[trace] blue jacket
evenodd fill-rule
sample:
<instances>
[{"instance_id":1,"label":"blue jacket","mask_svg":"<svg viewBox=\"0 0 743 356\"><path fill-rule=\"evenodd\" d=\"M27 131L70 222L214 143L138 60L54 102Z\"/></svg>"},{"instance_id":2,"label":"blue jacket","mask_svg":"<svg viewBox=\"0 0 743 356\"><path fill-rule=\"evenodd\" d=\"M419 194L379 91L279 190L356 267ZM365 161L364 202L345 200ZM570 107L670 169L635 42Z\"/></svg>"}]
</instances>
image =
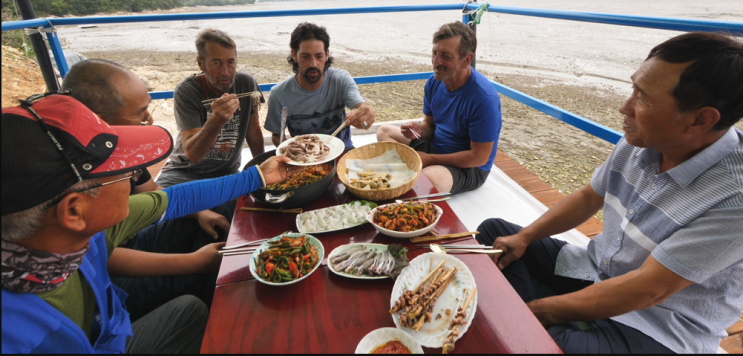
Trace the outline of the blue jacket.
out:
<instances>
[{"instance_id":1,"label":"blue jacket","mask_svg":"<svg viewBox=\"0 0 743 356\"><path fill-rule=\"evenodd\" d=\"M105 234L101 232L90 239L90 249L83 259L80 271L93 290L97 303L95 321L93 326L94 334L99 335L92 346L85 333L72 321L45 301L33 294L21 294L2 289L2 353L124 353L127 336L133 335L129 315L124 306L127 294L110 282L107 267L107 254ZM103 311L105 315L100 315L98 311Z\"/></svg>"}]
</instances>

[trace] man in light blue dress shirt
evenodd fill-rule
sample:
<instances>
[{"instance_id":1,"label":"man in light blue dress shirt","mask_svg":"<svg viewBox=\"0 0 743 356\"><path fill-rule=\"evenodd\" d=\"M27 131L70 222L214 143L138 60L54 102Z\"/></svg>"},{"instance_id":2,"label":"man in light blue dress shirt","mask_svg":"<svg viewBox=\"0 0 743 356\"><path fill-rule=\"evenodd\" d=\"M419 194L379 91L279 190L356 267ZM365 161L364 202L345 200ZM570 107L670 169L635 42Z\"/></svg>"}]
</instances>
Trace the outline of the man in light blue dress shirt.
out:
<instances>
[{"instance_id":1,"label":"man in light blue dress shirt","mask_svg":"<svg viewBox=\"0 0 743 356\"><path fill-rule=\"evenodd\" d=\"M624 116L624 135L606 162L596 170L590 184L569 195L530 225L523 228L499 219L486 220L479 228L478 241L505 250L494 261L565 353L715 353L725 330L739 318L743 307L743 133L732 126L743 117L743 43L734 37L712 33L692 32L672 38L652 49L647 59L632 76L633 92L619 110ZM584 248L547 237L576 227L603 208L605 229Z\"/></svg>"}]
</instances>

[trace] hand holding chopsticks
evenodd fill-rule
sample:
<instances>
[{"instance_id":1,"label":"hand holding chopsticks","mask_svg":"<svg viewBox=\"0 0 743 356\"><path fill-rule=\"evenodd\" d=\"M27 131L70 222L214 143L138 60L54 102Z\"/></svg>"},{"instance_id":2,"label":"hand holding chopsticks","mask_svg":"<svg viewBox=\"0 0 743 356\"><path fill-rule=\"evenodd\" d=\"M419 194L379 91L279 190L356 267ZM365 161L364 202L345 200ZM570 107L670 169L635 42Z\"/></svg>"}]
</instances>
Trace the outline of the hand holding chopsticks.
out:
<instances>
[{"instance_id":1,"label":"hand holding chopsticks","mask_svg":"<svg viewBox=\"0 0 743 356\"><path fill-rule=\"evenodd\" d=\"M352 116L359 110L367 105L363 104L356 108L351 111L346 117L347 119L341 123L341 125L329 136L334 137L342 130L347 126L348 118ZM364 120L362 128L366 129L368 128L368 124ZM332 140L332 138L328 138L326 144L331 140Z\"/></svg>"},{"instance_id":2,"label":"hand holding chopsticks","mask_svg":"<svg viewBox=\"0 0 743 356\"><path fill-rule=\"evenodd\" d=\"M406 138L413 139L421 139L421 134L418 133L417 130L421 129L419 125L415 122L410 122L400 126L401 132ZM405 134L404 130L406 130L412 133L413 137L413 138L409 137Z\"/></svg>"},{"instance_id":3,"label":"hand holding chopsticks","mask_svg":"<svg viewBox=\"0 0 743 356\"><path fill-rule=\"evenodd\" d=\"M250 97L254 99L256 98L260 98L261 94L258 90L253 92L249 92L245 93L235 94L237 98L238 99L246 97ZM202 103L203 106L208 106L212 104L215 101L221 98L222 97L218 97L218 98L203 100Z\"/></svg>"}]
</instances>

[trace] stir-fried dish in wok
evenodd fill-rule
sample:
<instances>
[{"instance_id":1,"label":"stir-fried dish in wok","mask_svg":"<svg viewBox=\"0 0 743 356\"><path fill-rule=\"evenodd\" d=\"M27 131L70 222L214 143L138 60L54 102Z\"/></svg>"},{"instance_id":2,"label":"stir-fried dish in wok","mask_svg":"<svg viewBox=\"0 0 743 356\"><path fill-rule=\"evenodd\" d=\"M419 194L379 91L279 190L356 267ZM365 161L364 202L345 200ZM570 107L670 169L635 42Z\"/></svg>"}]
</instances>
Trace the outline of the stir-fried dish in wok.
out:
<instances>
[{"instance_id":1,"label":"stir-fried dish in wok","mask_svg":"<svg viewBox=\"0 0 743 356\"><path fill-rule=\"evenodd\" d=\"M332 172L332 167L328 164L320 164L322 165L311 166L299 172L280 182L266 186L266 189L273 190L282 190L291 189L310 184L320 180L331 172Z\"/></svg>"},{"instance_id":2,"label":"stir-fried dish in wok","mask_svg":"<svg viewBox=\"0 0 743 356\"><path fill-rule=\"evenodd\" d=\"M274 241L268 241L270 247L259 255L256 270L256 275L265 280L276 283L289 282L302 277L311 272L320 261L320 257L317 250L309 241L305 234L294 238L283 236L280 240Z\"/></svg>"},{"instance_id":3,"label":"stir-fried dish in wok","mask_svg":"<svg viewBox=\"0 0 743 356\"><path fill-rule=\"evenodd\" d=\"M436 221L437 215L437 210L431 203L408 202L399 204L391 204L377 209L373 219L373 223L379 226L389 230L401 232L410 232L424 228Z\"/></svg>"}]
</instances>

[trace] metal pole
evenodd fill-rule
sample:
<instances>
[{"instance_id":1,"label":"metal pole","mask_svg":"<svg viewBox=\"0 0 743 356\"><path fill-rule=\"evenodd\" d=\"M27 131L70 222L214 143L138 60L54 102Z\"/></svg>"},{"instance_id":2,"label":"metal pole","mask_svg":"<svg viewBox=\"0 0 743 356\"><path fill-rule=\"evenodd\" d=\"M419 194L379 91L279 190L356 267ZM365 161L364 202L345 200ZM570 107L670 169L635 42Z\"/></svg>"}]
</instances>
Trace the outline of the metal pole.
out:
<instances>
[{"instance_id":1,"label":"metal pole","mask_svg":"<svg viewBox=\"0 0 743 356\"><path fill-rule=\"evenodd\" d=\"M57 81L47 47L40 32L33 29L25 29L29 37L47 87L48 92L55 92L60 89L59 82ZM16 0L22 17L24 20L35 19L36 16L32 6L30 0Z\"/></svg>"},{"instance_id":2,"label":"metal pole","mask_svg":"<svg viewBox=\"0 0 743 356\"><path fill-rule=\"evenodd\" d=\"M469 24L469 23L471 19L469 15L475 11L464 11L464 13L462 16L462 21L465 25ZM472 63L470 63L470 65L474 70L475 68L475 57L477 57L477 53L473 53L472 59ZM477 37L477 24L473 23L470 27L474 32L475 30L475 37ZM468 4L471 2L466 2L468 3L463 5L466 10ZM477 1L472 1L472 2L477 3Z\"/></svg>"}]
</instances>

